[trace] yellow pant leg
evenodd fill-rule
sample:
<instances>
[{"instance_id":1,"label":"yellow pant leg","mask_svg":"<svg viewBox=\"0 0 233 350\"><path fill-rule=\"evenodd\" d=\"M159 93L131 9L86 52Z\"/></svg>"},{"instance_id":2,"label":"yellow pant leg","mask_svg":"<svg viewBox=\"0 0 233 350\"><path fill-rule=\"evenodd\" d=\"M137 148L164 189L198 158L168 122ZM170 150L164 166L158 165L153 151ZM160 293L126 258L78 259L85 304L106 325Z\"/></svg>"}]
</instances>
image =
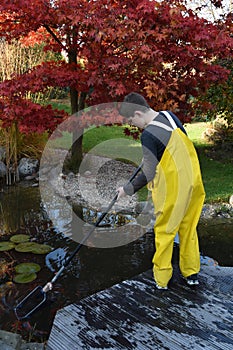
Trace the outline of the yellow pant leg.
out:
<instances>
[{"instance_id":1,"label":"yellow pant leg","mask_svg":"<svg viewBox=\"0 0 233 350\"><path fill-rule=\"evenodd\" d=\"M179 231L180 245L180 267L182 272L185 277L198 272L200 268L200 258L196 228L200 215L204 199L204 191L197 154L192 143L181 130L175 129L172 134L166 149L156 170L156 175L153 181L149 184L148 188L152 191L152 199L154 204L156 220L155 227L155 239L156 251L153 258L153 266L154 277L157 283L162 287L166 286L172 275L172 256L175 233Z\"/></svg>"},{"instance_id":2,"label":"yellow pant leg","mask_svg":"<svg viewBox=\"0 0 233 350\"><path fill-rule=\"evenodd\" d=\"M167 233L164 228L164 225L159 221L155 226L154 231L155 229L155 245L156 251L152 260L153 264L153 270L154 278L157 284L162 287L166 287L170 279L171 279L173 270L172 265L172 258L174 243L174 238L177 231L171 233Z\"/></svg>"},{"instance_id":3,"label":"yellow pant leg","mask_svg":"<svg viewBox=\"0 0 233 350\"><path fill-rule=\"evenodd\" d=\"M204 195L202 190L201 192L198 188L193 195L188 209L179 227L180 252L180 269L183 276L186 277L199 272L200 270L200 258L198 238L196 229L200 216L204 200Z\"/></svg>"}]
</instances>

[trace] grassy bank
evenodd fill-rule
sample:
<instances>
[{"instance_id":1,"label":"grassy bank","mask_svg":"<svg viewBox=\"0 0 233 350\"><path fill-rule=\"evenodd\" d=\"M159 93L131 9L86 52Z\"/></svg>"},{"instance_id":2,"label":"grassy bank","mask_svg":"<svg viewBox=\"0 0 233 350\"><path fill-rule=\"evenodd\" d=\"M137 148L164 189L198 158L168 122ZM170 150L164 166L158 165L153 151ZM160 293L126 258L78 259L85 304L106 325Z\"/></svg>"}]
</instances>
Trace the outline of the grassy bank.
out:
<instances>
[{"instance_id":1,"label":"grassy bank","mask_svg":"<svg viewBox=\"0 0 233 350\"><path fill-rule=\"evenodd\" d=\"M188 135L193 142L196 148L198 155L200 163L206 194L206 203L221 202L228 202L230 197L233 193L233 183L232 179L233 169L233 163L229 161L230 157L223 148L219 145L217 149L218 149L218 154L216 158L216 154L215 147L207 143L203 140L202 135L203 131L209 126L205 123L195 123L193 124L187 124L186 129Z\"/></svg>"},{"instance_id":2,"label":"grassy bank","mask_svg":"<svg viewBox=\"0 0 233 350\"><path fill-rule=\"evenodd\" d=\"M188 124L186 127L187 132L191 140L193 141L198 153L206 194L206 203L219 202L228 202L230 195L233 194L233 184L232 179L233 169L233 165L224 160L224 152L223 152L221 161L212 159L208 152L211 146L204 142L201 136L206 127L206 123L198 123L194 124ZM129 160L135 160L140 162L141 156L141 147L139 139L136 141L124 136L123 129L122 127L104 127L94 128L84 134L84 151L89 152L91 151L96 154L101 154L105 156L120 158L125 158ZM141 196L145 198L146 190L141 191ZM97 143L103 145L101 146L95 147Z\"/></svg>"}]
</instances>

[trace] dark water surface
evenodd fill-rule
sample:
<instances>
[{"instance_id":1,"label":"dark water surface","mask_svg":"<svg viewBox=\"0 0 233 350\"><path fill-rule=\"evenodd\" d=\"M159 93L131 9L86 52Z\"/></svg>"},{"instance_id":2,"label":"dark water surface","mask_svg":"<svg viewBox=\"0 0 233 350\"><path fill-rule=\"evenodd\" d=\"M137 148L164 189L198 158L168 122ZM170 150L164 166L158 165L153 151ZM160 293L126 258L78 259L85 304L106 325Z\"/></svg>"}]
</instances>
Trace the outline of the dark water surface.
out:
<instances>
[{"instance_id":1,"label":"dark water surface","mask_svg":"<svg viewBox=\"0 0 233 350\"><path fill-rule=\"evenodd\" d=\"M18 321L12 309L22 297L26 295L38 285L44 286L53 277L55 272L59 269L65 256L74 250L77 244L69 238L70 223L63 220L59 223L59 212L62 208L57 208L58 225L54 227L42 205L38 187L30 187L27 184L4 188L4 192L0 194L0 241L8 240L14 234L24 233L29 235L37 242L51 245L55 249L47 255L41 255L29 253L20 253L13 250L6 252L0 252L0 262L5 261L14 265L23 262L35 262L40 264L41 269L36 280L28 284L20 284L12 283L13 269L8 271L5 277L0 282L0 328L6 330L20 333L26 340L41 341L47 340L56 311L65 305L75 302L89 295L109 287L116 283L136 275L151 268L151 261L154 251L154 238L152 230L139 239L129 244L115 248L102 249L83 246L80 251L57 281L52 291L47 293L47 301L42 309L37 312L29 319L25 321ZM233 235L233 223L232 219L225 220L216 218L212 220L201 220L199 227L200 245L203 263L212 264L216 261L223 266L233 266L233 251L232 247Z\"/></svg>"}]
</instances>

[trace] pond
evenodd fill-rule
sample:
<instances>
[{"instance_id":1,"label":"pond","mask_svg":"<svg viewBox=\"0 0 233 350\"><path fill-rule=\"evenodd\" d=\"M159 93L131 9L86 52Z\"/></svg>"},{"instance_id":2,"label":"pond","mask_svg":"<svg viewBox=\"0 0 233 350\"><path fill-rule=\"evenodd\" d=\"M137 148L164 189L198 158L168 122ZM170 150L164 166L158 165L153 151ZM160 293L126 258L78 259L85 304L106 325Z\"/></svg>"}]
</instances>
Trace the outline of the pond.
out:
<instances>
[{"instance_id":1,"label":"pond","mask_svg":"<svg viewBox=\"0 0 233 350\"><path fill-rule=\"evenodd\" d=\"M42 254L22 253L15 250L1 252L0 263L4 261L8 268L2 274L0 281L0 328L6 330L20 333L26 340L42 342L48 338L54 317L57 310L67 304L76 302L82 298L109 287L116 283L136 275L151 268L151 261L154 251L154 238L152 229L136 240L125 245L113 248L97 248L84 246L56 282L52 291L47 293L48 299L44 307L34 314L27 321L18 321L12 309L22 298L39 285L44 286L61 266L64 257L69 255L78 245L70 238L71 230L69 219L59 221L59 213L63 208L57 208L57 225L51 222L42 204L39 188L32 186L25 182L11 187L5 187L0 196L0 241L8 241L14 234L28 234L32 240L44 244L50 245L53 249L49 254ZM199 227L200 245L203 263L214 264L216 260L220 266L233 266L233 251L232 247L233 225L232 219L225 220L217 218L213 220L201 220ZM14 265L29 261L40 265L41 269L34 281L27 284L15 283L11 281L14 275ZM84 208L79 208L85 216L88 211Z\"/></svg>"}]
</instances>

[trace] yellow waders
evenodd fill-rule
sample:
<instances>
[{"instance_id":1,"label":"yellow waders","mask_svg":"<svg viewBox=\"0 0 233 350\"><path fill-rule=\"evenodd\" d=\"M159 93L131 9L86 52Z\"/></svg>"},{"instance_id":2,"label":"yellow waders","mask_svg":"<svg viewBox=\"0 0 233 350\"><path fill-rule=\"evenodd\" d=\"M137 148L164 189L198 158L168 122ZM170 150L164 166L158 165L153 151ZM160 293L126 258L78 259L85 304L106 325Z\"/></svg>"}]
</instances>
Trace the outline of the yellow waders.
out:
<instances>
[{"instance_id":1,"label":"yellow waders","mask_svg":"<svg viewBox=\"0 0 233 350\"><path fill-rule=\"evenodd\" d=\"M199 272L200 268L200 257L198 240L196 228L198 223L204 201L205 195L198 159L194 146L187 136L177 127L174 121L168 112L162 112L165 113L172 127L171 128L159 122L153 121L150 123L172 131L171 136L158 166L157 166L155 178L148 184L148 188L152 191L152 198L155 210L156 221L154 226L156 251L153 258L153 267L154 279L159 286L166 287L172 276L172 262L171 264L175 236L178 231L180 246L180 256L179 261L181 273L185 277Z\"/></svg>"}]
</instances>

